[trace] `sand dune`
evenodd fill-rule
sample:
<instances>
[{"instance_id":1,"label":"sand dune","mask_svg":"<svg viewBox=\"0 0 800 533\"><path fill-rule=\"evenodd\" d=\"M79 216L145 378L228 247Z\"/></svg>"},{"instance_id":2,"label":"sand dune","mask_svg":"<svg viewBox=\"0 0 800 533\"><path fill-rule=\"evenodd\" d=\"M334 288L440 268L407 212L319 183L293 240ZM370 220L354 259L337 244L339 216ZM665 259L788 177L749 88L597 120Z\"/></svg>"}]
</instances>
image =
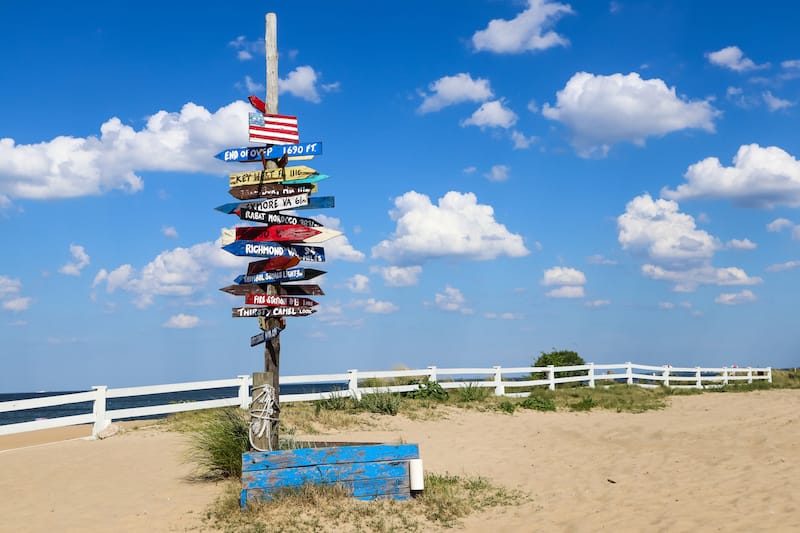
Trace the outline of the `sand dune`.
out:
<instances>
[{"instance_id":1,"label":"sand dune","mask_svg":"<svg viewBox=\"0 0 800 533\"><path fill-rule=\"evenodd\" d=\"M800 390L778 390L746 393L709 394L672 398L669 409L638 414L595 411L588 413L518 411L513 415L452 410L444 420L412 421L400 416L384 418L382 431L337 432L323 438L341 441L418 442L427 471L480 474L503 486L518 488L530 494L530 502L518 507L495 510L466 519L465 530L479 532L598 531L797 531L800 514ZM191 467L182 463L183 437L173 433L138 429L101 441L76 440L0 451L0 531L192 531L198 527L200 515L220 490L216 485L185 481ZM0 449L9 448L8 437L2 437ZM17 437L14 446L26 445L25 439Z\"/></svg>"}]
</instances>

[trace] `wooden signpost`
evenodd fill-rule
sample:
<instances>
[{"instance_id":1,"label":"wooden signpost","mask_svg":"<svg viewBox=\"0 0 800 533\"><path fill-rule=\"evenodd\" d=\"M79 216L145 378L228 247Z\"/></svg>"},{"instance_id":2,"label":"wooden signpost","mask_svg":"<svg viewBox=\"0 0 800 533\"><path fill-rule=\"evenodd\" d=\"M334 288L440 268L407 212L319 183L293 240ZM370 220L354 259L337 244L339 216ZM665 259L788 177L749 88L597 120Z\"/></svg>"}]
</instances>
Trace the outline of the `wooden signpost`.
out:
<instances>
[{"instance_id":1,"label":"wooden signpost","mask_svg":"<svg viewBox=\"0 0 800 533\"><path fill-rule=\"evenodd\" d=\"M238 284L251 284L278 283L294 281L302 281L309 280L326 273L320 270L304 268L294 268L286 270L262 272L254 275L240 275L233 281Z\"/></svg>"},{"instance_id":2,"label":"wooden signpost","mask_svg":"<svg viewBox=\"0 0 800 533\"><path fill-rule=\"evenodd\" d=\"M310 307L234 307L232 310L232 317L244 317L248 318L253 317L300 317L309 316L317 311Z\"/></svg>"},{"instance_id":3,"label":"wooden signpost","mask_svg":"<svg viewBox=\"0 0 800 533\"><path fill-rule=\"evenodd\" d=\"M235 233L236 240L264 241L285 242L302 242L306 239L322 233L320 230L297 224L295 225L277 225L265 227L237 227Z\"/></svg>"},{"instance_id":4,"label":"wooden signpost","mask_svg":"<svg viewBox=\"0 0 800 533\"><path fill-rule=\"evenodd\" d=\"M288 269L298 265L300 261L299 256L290 257L280 256L252 262L248 264L247 274L250 275L256 274L260 272L282 270Z\"/></svg>"},{"instance_id":5,"label":"wooden signpost","mask_svg":"<svg viewBox=\"0 0 800 533\"><path fill-rule=\"evenodd\" d=\"M313 307L319 304L317 302L308 298L302 298L291 296L284 296L261 294L248 294L245 299L245 305L258 305L276 307Z\"/></svg>"}]
</instances>

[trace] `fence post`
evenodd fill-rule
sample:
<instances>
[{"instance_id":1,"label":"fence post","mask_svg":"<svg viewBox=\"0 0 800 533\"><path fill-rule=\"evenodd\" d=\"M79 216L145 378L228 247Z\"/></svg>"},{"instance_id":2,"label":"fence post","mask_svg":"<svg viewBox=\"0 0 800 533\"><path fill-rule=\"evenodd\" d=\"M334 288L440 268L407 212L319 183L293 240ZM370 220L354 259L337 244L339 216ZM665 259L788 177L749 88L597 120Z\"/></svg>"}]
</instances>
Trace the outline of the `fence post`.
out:
<instances>
[{"instance_id":1,"label":"fence post","mask_svg":"<svg viewBox=\"0 0 800 533\"><path fill-rule=\"evenodd\" d=\"M771 367L767 367L767 379L768 383L772 383L772 369Z\"/></svg>"},{"instance_id":2,"label":"fence post","mask_svg":"<svg viewBox=\"0 0 800 533\"><path fill-rule=\"evenodd\" d=\"M351 369L347 371L348 375L348 388L350 396L357 401L361 401L361 394L358 387L358 380L357 369Z\"/></svg>"},{"instance_id":3,"label":"fence post","mask_svg":"<svg viewBox=\"0 0 800 533\"><path fill-rule=\"evenodd\" d=\"M748 376L748 384L752 384L752 380L753 376L752 367L748 367L747 378Z\"/></svg>"},{"instance_id":4,"label":"fence post","mask_svg":"<svg viewBox=\"0 0 800 533\"><path fill-rule=\"evenodd\" d=\"M696 367L696 388L698 389L702 389L702 382L701 371L700 367Z\"/></svg>"},{"instance_id":5,"label":"fence post","mask_svg":"<svg viewBox=\"0 0 800 533\"><path fill-rule=\"evenodd\" d=\"M595 375L594 364L595 363L592 362L588 363L589 368L588 371L588 386L591 388L595 388Z\"/></svg>"},{"instance_id":6,"label":"fence post","mask_svg":"<svg viewBox=\"0 0 800 533\"><path fill-rule=\"evenodd\" d=\"M626 367L626 381L627 385L633 385L632 364L632 362L627 362L625 363Z\"/></svg>"},{"instance_id":7,"label":"fence post","mask_svg":"<svg viewBox=\"0 0 800 533\"><path fill-rule=\"evenodd\" d=\"M555 390L555 372L554 365L549 365L547 366L548 370L548 376L549 384L548 386L549 390Z\"/></svg>"},{"instance_id":8,"label":"fence post","mask_svg":"<svg viewBox=\"0 0 800 533\"><path fill-rule=\"evenodd\" d=\"M493 366L494 372L495 396L504 396L505 392L504 387L502 383L502 375L501 366Z\"/></svg>"},{"instance_id":9,"label":"fence post","mask_svg":"<svg viewBox=\"0 0 800 533\"><path fill-rule=\"evenodd\" d=\"M727 386L729 384L728 373L728 369L727 367L723 367L723 386Z\"/></svg>"},{"instance_id":10,"label":"fence post","mask_svg":"<svg viewBox=\"0 0 800 533\"><path fill-rule=\"evenodd\" d=\"M669 378L670 374L670 368L669 366L665 366L662 374L663 378L663 382L664 386L669 387L670 387L670 382Z\"/></svg>"},{"instance_id":11,"label":"fence post","mask_svg":"<svg viewBox=\"0 0 800 533\"><path fill-rule=\"evenodd\" d=\"M250 404L250 394L249 389L250 375L238 375L239 383L238 394L239 404L240 409L248 409Z\"/></svg>"},{"instance_id":12,"label":"fence post","mask_svg":"<svg viewBox=\"0 0 800 533\"><path fill-rule=\"evenodd\" d=\"M437 367L435 366L428 366L427 369L429 370L428 381L429 383L433 383L437 382L438 378L437 373Z\"/></svg>"},{"instance_id":13,"label":"fence post","mask_svg":"<svg viewBox=\"0 0 800 533\"><path fill-rule=\"evenodd\" d=\"M95 399L93 403L93 410L94 422L92 430L92 435L94 438L109 425L110 425L111 421L106 419L106 412L107 386L103 385L104 386L92 386L96 393Z\"/></svg>"}]
</instances>

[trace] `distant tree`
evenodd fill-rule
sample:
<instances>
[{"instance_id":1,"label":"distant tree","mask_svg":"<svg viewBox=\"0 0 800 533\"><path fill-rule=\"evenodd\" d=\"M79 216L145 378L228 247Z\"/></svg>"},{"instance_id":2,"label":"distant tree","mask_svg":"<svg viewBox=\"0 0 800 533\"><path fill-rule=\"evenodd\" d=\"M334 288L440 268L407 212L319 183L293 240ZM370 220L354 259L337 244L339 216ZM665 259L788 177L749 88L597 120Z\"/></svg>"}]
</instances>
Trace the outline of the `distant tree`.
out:
<instances>
[{"instance_id":1,"label":"distant tree","mask_svg":"<svg viewBox=\"0 0 800 533\"><path fill-rule=\"evenodd\" d=\"M542 352L532 366L539 367L545 367L551 365L556 367L563 366L571 366L584 365L585 361L581 358L577 352L566 350L558 350L554 348L551 352ZM568 371L555 374L558 377L562 377L580 375L585 375L585 371ZM534 379L547 379L546 373L538 372L534 372L531 377Z\"/></svg>"},{"instance_id":2,"label":"distant tree","mask_svg":"<svg viewBox=\"0 0 800 533\"><path fill-rule=\"evenodd\" d=\"M532 366L539 367L551 365L556 366L567 366L584 365L585 361L581 358L577 352L566 350L556 350L554 347L553 351L546 353L541 351L541 354Z\"/></svg>"}]
</instances>

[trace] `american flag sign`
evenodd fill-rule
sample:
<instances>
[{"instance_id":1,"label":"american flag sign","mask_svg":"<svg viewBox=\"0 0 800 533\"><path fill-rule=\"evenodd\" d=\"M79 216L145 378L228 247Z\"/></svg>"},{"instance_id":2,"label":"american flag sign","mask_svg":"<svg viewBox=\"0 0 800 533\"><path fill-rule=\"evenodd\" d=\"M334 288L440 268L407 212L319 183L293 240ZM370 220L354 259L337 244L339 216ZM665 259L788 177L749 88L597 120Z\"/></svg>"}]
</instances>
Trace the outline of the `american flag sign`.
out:
<instances>
[{"instance_id":1,"label":"american flag sign","mask_svg":"<svg viewBox=\"0 0 800 533\"><path fill-rule=\"evenodd\" d=\"M295 144L299 143L299 134L297 117L293 116L270 114L265 115L260 113L251 112L249 115L249 142L272 144Z\"/></svg>"}]
</instances>

